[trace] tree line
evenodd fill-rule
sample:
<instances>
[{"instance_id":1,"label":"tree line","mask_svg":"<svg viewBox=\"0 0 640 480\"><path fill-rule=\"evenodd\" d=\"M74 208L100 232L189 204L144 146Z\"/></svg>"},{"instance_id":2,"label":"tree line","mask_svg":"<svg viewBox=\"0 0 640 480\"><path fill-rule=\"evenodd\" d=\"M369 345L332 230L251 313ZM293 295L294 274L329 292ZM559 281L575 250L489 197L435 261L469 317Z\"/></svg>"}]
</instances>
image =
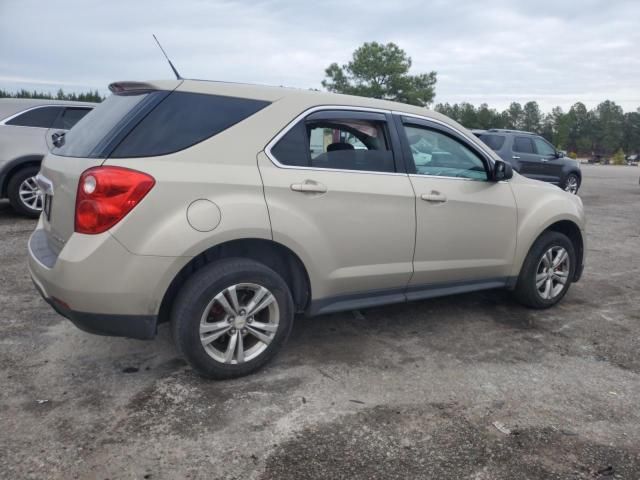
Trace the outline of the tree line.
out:
<instances>
[{"instance_id":1,"label":"tree line","mask_svg":"<svg viewBox=\"0 0 640 480\"><path fill-rule=\"evenodd\" d=\"M50 92L38 91L29 91L24 89L14 92L10 92L0 88L0 98L15 98L38 99L56 100L77 101L98 103L103 101L105 97L101 96L98 91L98 90L81 93L66 93L60 88L54 96Z\"/></svg>"},{"instance_id":2,"label":"tree line","mask_svg":"<svg viewBox=\"0 0 640 480\"><path fill-rule=\"evenodd\" d=\"M513 102L505 111L497 111L484 103L477 107L467 102L458 104L441 103L435 104L435 110L448 116L468 128L475 129L505 128L535 132L545 137L558 148L580 156L603 155L607 156L616 152L624 158L623 152L640 153L640 110L625 113L614 101L606 100L590 111L582 102L575 103L567 112L556 106L550 113L542 113L537 102L531 101L524 104ZM350 61L341 66L334 62L327 67L322 85L329 91L403 102L424 107L432 105L435 94L437 72L409 74L413 62L406 52L393 43L367 42L355 50Z\"/></svg>"},{"instance_id":3,"label":"tree line","mask_svg":"<svg viewBox=\"0 0 640 480\"><path fill-rule=\"evenodd\" d=\"M535 132L546 138L560 149L575 153L580 156L603 155L607 156L619 151L630 153L640 152L640 108L632 112L624 112L622 108L613 101L605 100L590 111L582 102L577 102L566 112L560 107L553 108L551 112L546 114L541 111L537 102L531 101L524 104L513 102L506 110L498 111L484 103L477 107L468 103L453 104L441 103L435 105L435 110L457 121L468 128L477 129L505 128Z\"/></svg>"}]
</instances>

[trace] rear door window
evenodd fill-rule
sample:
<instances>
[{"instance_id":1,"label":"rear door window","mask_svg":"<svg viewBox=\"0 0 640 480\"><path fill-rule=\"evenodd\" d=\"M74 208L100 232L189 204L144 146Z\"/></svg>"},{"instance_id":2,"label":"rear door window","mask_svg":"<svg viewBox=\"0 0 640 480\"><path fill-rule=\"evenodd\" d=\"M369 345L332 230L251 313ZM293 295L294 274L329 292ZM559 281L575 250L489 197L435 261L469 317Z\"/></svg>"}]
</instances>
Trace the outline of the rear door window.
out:
<instances>
[{"instance_id":1,"label":"rear door window","mask_svg":"<svg viewBox=\"0 0 640 480\"><path fill-rule=\"evenodd\" d=\"M485 134L480 134L479 137L485 144L495 151L499 151L503 146L505 141L505 137L501 135Z\"/></svg>"},{"instance_id":2,"label":"rear door window","mask_svg":"<svg viewBox=\"0 0 640 480\"><path fill-rule=\"evenodd\" d=\"M513 149L514 152L525 153L529 153L534 154L535 152L534 145L531 137L526 137L518 136L514 138Z\"/></svg>"},{"instance_id":3,"label":"rear door window","mask_svg":"<svg viewBox=\"0 0 640 480\"><path fill-rule=\"evenodd\" d=\"M13 118L5 123L7 125L44 128L51 128L54 122L64 107L60 106L45 106L31 109Z\"/></svg>"},{"instance_id":4,"label":"rear door window","mask_svg":"<svg viewBox=\"0 0 640 480\"><path fill-rule=\"evenodd\" d=\"M380 172L395 172L394 158L389 139L386 120L383 114L358 116L358 112L337 113L334 119L329 115L321 115L322 119L315 119L312 113L311 119L303 120L290 129L271 149L271 153L279 163L290 166L301 166L314 168L344 170Z\"/></svg>"}]
</instances>

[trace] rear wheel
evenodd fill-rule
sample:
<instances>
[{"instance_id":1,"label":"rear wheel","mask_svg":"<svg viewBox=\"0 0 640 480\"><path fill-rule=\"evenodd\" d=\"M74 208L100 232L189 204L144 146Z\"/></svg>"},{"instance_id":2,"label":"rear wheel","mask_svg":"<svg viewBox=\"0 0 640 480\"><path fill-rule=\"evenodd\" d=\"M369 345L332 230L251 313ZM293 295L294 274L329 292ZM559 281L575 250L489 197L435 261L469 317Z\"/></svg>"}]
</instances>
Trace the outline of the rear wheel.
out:
<instances>
[{"instance_id":1,"label":"rear wheel","mask_svg":"<svg viewBox=\"0 0 640 480\"><path fill-rule=\"evenodd\" d=\"M528 307L541 309L551 307L560 301L567 292L573 278L576 266L576 259L575 250L569 238L558 232L549 231L544 233L539 237L531 248L524 262L514 293L517 300Z\"/></svg>"},{"instance_id":2,"label":"rear wheel","mask_svg":"<svg viewBox=\"0 0 640 480\"><path fill-rule=\"evenodd\" d=\"M36 166L30 166L21 169L14 173L10 179L7 188L7 192L10 203L13 209L18 213L33 218L39 217L43 207L44 197L34 178L40 169Z\"/></svg>"},{"instance_id":3,"label":"rear wheel","mask_svg":"<svg viewBox=\"0 0 640 480\"><path fill-rule=\"evenodd\" d=\"M276 272L255 261L237 258L217 261L196 272L186 283L176 298L172 315L172 332L177 348L199 374L207 378L224 379L246 375L260 368L274 356L286 341L291 331L294 309L291 294L285 282Z\"/></svg>"},{"instance_id":4,"label":"rear wheel","mask_svg":"<svg viewBox=\"0 0 640 480\"><path fill-rule=\"evenodd\" d=\"M570 173L565 180L563 187L564 190L568 192L573 194L577 194L580 186L580 180L578 176L574 173Z\"/></svg>"}]
</instances>

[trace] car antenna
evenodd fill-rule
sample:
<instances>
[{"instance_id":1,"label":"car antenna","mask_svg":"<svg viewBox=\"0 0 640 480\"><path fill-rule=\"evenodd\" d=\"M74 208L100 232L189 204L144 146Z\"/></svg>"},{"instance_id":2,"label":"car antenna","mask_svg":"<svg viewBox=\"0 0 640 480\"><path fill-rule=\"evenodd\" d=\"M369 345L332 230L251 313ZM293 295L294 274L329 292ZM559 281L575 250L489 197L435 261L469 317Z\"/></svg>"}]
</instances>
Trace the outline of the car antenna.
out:
<instances>
[{"instance_id":1,"label":"car antenna","mask_svg":"<svg viewBox=\"0 0 640 480\"><path fill-rule=\"evenodd\" d=\"M153 37L155 41L165 57L169 64L175 75L177 80L183 80L183 79L180 75L175 67L171 61L155 35L156 34L152 34Z\"/></svg>"}]
</instances>

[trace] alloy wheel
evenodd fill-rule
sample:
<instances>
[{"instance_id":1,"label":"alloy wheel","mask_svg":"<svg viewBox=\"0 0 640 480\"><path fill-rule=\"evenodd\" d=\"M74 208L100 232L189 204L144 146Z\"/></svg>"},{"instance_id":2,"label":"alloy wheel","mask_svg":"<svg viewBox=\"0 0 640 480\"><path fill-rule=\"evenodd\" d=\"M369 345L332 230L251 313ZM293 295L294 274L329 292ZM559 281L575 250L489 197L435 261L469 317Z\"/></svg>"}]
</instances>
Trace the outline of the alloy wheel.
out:
<instances>
[{"instance_id":1,"label":"alloy wheel","mask_svg":"<svg viewBox=\"0 0 640 480\"><path fill-rule=\"evenodd\" d=\"M214 297L206 307L201 318L199 334L201 343L208 355L218 362L228 364L239 364L250 361L263 353L274 338L278 328L280 315L276 297L266 288L260 285L252 283L242 283L228 287Z\"/></svg>"},{"instance_id":2,"label":"alloy wheel","mask_svg":"<svg viewBox=\"0 0 640 480\"><path fill-rule=\"evenodd\" d=\"M579 185L577 177L573 175L570 175L567 179L564 190L572 194L577 194L578 189Z\"/></svg>"},{"instance_id":3,"label":"alloy wheel","mask_svg":"<svg viewBox=\"0 0 640 480\"><path fill-rule=\"evenodd\" d=\"M536 271L536 289L541 298L545 300L552 300L562 293L568 281L570 270L570 258L566 249L559 246L553 246L546 251L539 262Z\"/></svg>"},{"instance_id":4,"label":"alloy wheel","mask_svg":"<svg viewBox=\"0 0 640 480\"><path fill-rule=\"evenodd\" d=\"M20 185L18 191L21 203L28 208L35 211L42 211L44 196L35 179L35 177L28 177Z\"/></svg>"}]
</instances>

